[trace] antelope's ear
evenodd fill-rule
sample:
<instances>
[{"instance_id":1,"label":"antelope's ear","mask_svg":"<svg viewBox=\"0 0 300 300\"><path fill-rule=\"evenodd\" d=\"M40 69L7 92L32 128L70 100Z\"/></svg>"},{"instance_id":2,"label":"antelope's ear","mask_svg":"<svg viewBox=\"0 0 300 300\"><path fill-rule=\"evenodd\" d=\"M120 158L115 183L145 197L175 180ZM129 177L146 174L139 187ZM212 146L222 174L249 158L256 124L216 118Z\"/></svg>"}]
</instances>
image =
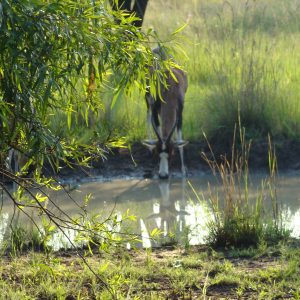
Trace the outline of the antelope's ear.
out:
<instances>
[{"instance_id":1,"label":"antelope's ear","mask_svg":"<svg viewBox=\"0 0 300 300\"><path fill-rule=\"evenodd\" d=\"M145 140L141 143L152 151L156 146L157 142L154 140Z\"/></svg>"},{"instance_id":2,"label":"antelope's ear","mask_svg":"<svg viewBox=\"0 0 300 300\"><path fill-rule=\"evenodd\" d=\"M174 146L179 148L182 147L186 146L189 142L190 141L186 141L182 140L180 141L176 141L174 142Z\"/></svg>"}]
</instances>

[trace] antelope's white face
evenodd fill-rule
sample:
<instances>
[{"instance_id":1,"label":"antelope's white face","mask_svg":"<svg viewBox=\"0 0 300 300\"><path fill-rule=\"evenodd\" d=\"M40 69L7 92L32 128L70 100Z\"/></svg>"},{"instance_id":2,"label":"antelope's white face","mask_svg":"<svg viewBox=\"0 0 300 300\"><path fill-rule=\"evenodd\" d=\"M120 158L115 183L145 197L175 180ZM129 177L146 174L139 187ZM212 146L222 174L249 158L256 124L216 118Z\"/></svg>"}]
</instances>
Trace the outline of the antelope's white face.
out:
<instances>
[{"instance_id":1,"label":"antelope's white face","mask_svg":"<svg viewBox=\"0 0 300 300\"><path fill-rule=\"evenodd\" d=\"M169 143L168 142L168 146L165 142L162 142L161 145L157 145L159 152L159 156L160 160L159 165L159 178L162 179L167 179L169 176L169 160L172 154L173 150L173 145Z\"/></svg>"},{"instance_id":2,"label":"antelope's white face","mask_svg":"<svg viewBox=\"0 0 300 300\"><path fill-rule=\"evenodd\" d=\"M154 150L158 153L159 159L159 170L158 174L160 179L168 179L169 177L169 166L171 158L173 154L175 146L176 147L182 147L184 146L189 142L185 141L175 142L171 141L167 142L158 140L159 141L144 141L143 144L148 147L151 151Z\"/></svg>"}]
</instances>

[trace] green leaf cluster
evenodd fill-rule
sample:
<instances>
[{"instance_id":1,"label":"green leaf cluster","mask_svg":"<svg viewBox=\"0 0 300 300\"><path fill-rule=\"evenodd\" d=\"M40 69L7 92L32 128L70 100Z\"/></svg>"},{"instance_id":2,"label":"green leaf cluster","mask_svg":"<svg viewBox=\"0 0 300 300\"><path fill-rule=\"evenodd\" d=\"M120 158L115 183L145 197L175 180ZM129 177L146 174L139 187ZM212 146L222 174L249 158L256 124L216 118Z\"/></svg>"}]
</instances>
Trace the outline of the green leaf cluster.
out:
<instances>
[{"instance_id":1,"label":"green leaf cluster","mask_svg":"<svg viewBox=\"0 0 300 300\"><path fill-rule=\"evenodd\" d=\"M140 29L132 25L133 17L121 11L112 11L105 1L55 1L37 0L33 1L19 0L5 0L0 3L0 151L2 164L10 148L14 149L26 157L26 167L41 165L47 160L53 168L58 169L60 161L69 162L88 162L85 152L89 154L94 151L90 146L68 138L55 135L49 124L56 115L63 113L66 117L66 127L70 128L80 115L88 126L89 113L97 113L103 106L96 91L105 86L114 90L114 102L122 92L130 93L136 86L143 90L148 76L148 66L153 59L149 44L152 32L143 33ZM100 150L95 147L95 153L102 155Z\"/></svg>"}]
</instances>

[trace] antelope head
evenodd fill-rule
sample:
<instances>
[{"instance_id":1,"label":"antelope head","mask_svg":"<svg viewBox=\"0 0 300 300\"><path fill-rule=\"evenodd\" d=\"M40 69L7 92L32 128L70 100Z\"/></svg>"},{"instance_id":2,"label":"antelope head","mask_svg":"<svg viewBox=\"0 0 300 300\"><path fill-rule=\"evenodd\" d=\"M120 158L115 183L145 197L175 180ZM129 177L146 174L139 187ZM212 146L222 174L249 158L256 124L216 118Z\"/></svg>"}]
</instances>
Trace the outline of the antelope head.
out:
<instances>
[{"instance_id":1,"label":"antelope head","mask_svg":"<svg viewBox=\"0 0 300 300\"><path fill-rule=\"evenodd\" d=\"M170 160L174 152L174 148L179 147L177 148L181 148L185 146L188 142L183 140L177 141L172 141L171 137L172 137L173 134L177 124L177 122L175 122L167 138L162 138L162 137L159 130L156 125L153 118L152 119L152 123L154 131L157 137L157 140L148 140L143 142L144 145L148 147L151 151L155 150L159 157L159 178L162 179L168 179L169 177L169 170Z\"/></svg>"}]
</instances>

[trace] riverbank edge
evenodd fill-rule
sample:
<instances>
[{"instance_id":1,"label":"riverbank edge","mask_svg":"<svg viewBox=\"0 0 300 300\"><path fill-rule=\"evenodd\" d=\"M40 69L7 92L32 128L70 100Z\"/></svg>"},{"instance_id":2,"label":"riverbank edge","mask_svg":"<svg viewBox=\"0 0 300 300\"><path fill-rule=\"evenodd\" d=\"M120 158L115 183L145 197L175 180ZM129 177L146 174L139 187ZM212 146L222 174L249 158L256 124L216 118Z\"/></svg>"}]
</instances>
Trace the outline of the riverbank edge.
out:
<instances>
[{"instance_id":1,"label":"riverbank edge","mask_svg":"<svg viewBox=\"0 0 300 300\"><path fill-rule=\"evenodd\" d=\"M152 153L140 143L136 143L126 148L114 148L107 152L105 158L91 161L91 168L81 167L76 167L72 169L66 166L62 166L59 173L54 175L63 180L72 178L76 181L87 180L90 178L96 178L103 180L145 178L157 179L158 163L158 158L156 153ZM214 158L220 163L223 157L230 158L232 153L232 144L229 140L228 145L219 146L216 141L209 146L204 142L199 142L191 141L185 148L185 162L187 169L187 177L196 177L211 173L209 166L203 157ZM278 171L283 173L294 172L300 172L300 141L290 140L280 140L272 143L272 149L276 156ZM269 172L269 146L268 141L260 141L256 141L251 144L249 155L248 164L250 171L259 172ZM170 163L170 169L171 177L176 178L182 177L179 153L175 151ZM210 148L214 151L212 155ZM46 175L53 175L51 172Z\"/></svg>"}]
</instances>

